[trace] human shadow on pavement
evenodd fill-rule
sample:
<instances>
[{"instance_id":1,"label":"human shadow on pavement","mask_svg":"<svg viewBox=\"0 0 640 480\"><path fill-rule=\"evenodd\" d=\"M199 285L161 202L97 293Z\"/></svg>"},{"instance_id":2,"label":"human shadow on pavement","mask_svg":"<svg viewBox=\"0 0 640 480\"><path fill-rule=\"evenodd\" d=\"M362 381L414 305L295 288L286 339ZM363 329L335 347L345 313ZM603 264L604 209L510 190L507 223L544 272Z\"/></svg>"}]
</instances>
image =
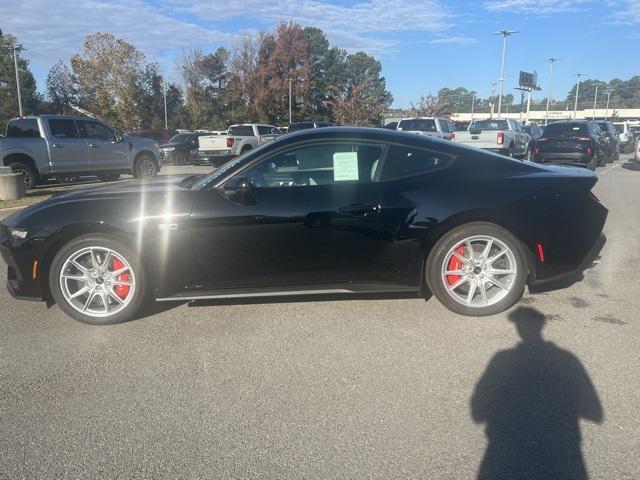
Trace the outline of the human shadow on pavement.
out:
<instances>
[{"instance_id":1,"label":"human shadow on pavement","mask_svg":"<svg viewBox=\"0 0 640 480\"><path fill-rule=\"evenodd\" d=\"M588 478L581 450L580 418L599 423L603 420L603 410L595 389L584 367L575 355L542 338L545 316L537 310L529 307L518 307L509 316L522 340L515 348L498 352L492 359L475 388L471 401L471 414L475 423L484 423L488 445L477 475L478 480L527 480L531 479L580 480Z\"/></svg>"}]
</instances>

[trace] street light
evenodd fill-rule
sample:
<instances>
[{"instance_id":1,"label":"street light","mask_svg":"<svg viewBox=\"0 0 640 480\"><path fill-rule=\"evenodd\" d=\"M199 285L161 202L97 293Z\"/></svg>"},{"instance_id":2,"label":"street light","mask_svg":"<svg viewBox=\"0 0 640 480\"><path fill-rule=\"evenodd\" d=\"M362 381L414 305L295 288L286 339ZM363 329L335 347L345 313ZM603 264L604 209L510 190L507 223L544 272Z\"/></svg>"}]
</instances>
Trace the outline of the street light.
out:
<instances>
[{"instance_id":1,"label":"street light","mask_svg":"<svg viewBox=\"0 0 640 480\"><path fill-rule=\"evenodd\" d=\"M16 85L18 102L19 112L19 117L23 117L23 111L22 106L20 81L18 65L18 55L21 50L27 50L21 45L15 44L11 46L5 47L3 48L13 51L14 64L16 80ZM0 36L2 36L2 33L0 29Z\"/></svg>"},{"instance_id":2,"label":"street light","mask_svg":"<svg viewBox=\"0 0 640 480\"><path fill-rule=\"evenodd\" d=\"M168 125L167 104L166 85L166 81L164 77L162 77L163 90L164 106L164 116L165 130L168 130Z\"/></svg>"},{"instance_id":3,"label":"street light","mask_svg":"<svg viewBox=\"0 0 640 480\"><path fill-rule=\"evenodd\" d=\"M576 73L577 79L576 92L575 96L574 111L574 121L577 117L577 109L579 93L580 81L580 77L586 73Z\"/></svg>"},{"instance_id":4,"label":"street light","mask_svg":"<svg viewBox=\"0 0 640 480\"><path fill-rule=\"evenodd\" d=\"M552 85L553 65L557 62L561 60L560 58L549 57L546 61L548 61L550 65L549 67L548 90L546 106L545 125L548 125L548 121L550 101L551 95Z\"/></svg>"},{"instance_id":5,"label":"street light","mask_svg":"<svg viewBox=\"0 0 640 480\"><path fill-rule=\"evenodd\" d=\"M605 121L607 121L608 117L609 106L610 102L610 96L612 92L613 91L609 88L608 87L605 91L606 95L607 93L607 98L605 116Z\"/></svg>"},{"instance_id":6,"label":"street light","mask_svg":"<svg viewBox=\"0 0 640 480\"><path fill-rule=\"evenodd\" d=\"M501 64L500 79L499 77L500 84L498 104L498 118L501 118L501 113L502 99L504 83L504 72L506 52L506 45L507 37L515 34L520 32L513 30L505 30L507 29L494 33L494 35L503 37L503 42Z\"/></svg>"}]
</instances>

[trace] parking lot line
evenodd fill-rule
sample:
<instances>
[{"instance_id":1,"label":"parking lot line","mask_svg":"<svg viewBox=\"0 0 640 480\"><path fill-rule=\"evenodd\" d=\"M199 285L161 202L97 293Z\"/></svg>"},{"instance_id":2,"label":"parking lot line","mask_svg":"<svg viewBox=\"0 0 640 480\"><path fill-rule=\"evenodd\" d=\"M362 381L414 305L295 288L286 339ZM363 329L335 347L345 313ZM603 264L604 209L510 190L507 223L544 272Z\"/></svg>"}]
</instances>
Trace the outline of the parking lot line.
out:
<instances>
[{"instance_id":1,"label":"parking lot line","mask_svg":"<svg viewBox=\"0 0 640 480\"><path fill-rule=\"evenodd\" d=\"M610 167L602 172L601 171L601 175L603 175L612 170L615 168L619 167L621 164L622 163L618 163Z\"/></svg>"}]
</instances>

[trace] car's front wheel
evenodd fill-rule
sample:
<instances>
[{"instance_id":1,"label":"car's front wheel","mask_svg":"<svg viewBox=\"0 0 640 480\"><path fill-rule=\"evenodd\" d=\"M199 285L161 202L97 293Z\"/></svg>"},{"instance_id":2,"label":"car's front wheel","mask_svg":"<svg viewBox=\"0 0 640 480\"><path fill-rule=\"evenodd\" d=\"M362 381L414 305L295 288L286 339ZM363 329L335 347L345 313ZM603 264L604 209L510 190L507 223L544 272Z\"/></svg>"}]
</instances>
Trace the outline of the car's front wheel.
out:
<instances>
[{"instance_id":1,"label":"car's front wheel","mask_svg":"<svg viewBox=\"0 0 640 480\"><path fill-rule=\"evenodd\" d=\"M100 234L80 236L70 241L61 248L53 260L49 274L49 284L53 298L63 311L73 318L82 322L92 324L113 324L129 320L139 311L145 301L146 289L145 273L139 260L130 247L116 236Z\"/></svg>"},{"instance_id":2,"label":"car's front wheel","mask_svg":"<svg viewBox=\"0 0 640 480\"><path fill-rule=\"evenodd\" d=\"M520 242L508 231L496 225L488 223L470 223L454 229L443 236L433 248L428 258L425 272L427 284L435 296L450 310L463 315L478 316L497 314L513 306L522 296L527 276L527 264Z\"/></svg>"},{"instance_id":3,"label":"car's front wheel","mask_svg":"<svg viewBox=\"0 0 640 480\"><path fill-rule=\"evenodd\" d=\"M143 154L136 160L133 173L135 178L148 178L157 176L159 170L158 166L156 162L152 156L148 154Z\"/></svg>"}]
</instances>

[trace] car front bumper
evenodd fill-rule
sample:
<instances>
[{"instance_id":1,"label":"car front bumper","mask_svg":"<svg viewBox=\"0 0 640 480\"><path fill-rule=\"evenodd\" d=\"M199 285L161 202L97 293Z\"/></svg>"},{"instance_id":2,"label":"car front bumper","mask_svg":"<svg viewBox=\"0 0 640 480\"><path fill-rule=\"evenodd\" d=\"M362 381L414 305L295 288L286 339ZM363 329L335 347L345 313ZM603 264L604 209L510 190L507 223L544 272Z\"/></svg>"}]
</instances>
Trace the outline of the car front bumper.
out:
<instances>
[{"instance_id":1,"label":"car front bumper","mask_svg":"<svg viewBox=\"0 0 640 480\"><path fill-rule=\"evenodd\" d=\"M38 260L37 250L31 248L33 244L31 240L22 241L13 239L9 236L7 227L0 224L0 255L7 266L7 289L14 298L25 300L41 301L45 300L39 276L41 272L41 266Z\"/></svg>"}]
</instances>

